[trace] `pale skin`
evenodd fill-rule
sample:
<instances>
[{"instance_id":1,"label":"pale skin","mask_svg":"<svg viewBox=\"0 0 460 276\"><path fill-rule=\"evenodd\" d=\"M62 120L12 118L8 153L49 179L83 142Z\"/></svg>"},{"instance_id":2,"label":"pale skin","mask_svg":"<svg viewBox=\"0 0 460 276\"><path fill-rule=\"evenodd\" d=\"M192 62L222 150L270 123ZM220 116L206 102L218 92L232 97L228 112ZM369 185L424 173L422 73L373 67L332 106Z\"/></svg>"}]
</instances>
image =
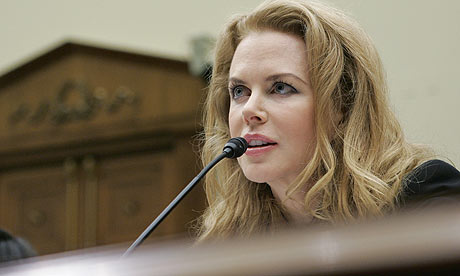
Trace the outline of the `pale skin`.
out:
<instances>
[{"instance_id":1,"label":"pale skin","mask_svg":"<svg viewBox=\"0 0 460 276\"><path fill-rule=\"evenodd\" d=\"M230 100L229 121L231 137L243 136L253 144L243 156L238 159L239 164L247 178L251 181L259 183L267 183L270 187L274 196L285 208L290 221L295 222L308 222L312 218L304 209L304 198L307 191L307 183L304 189L293 194L287 199L286 192L288 187L311 159L315 140L314 103L314 94L310 84L307 63L307 50L304 42L300 37L276 31L268 30L250 33L242 40L235 51L229 74L229 88Z\"/></svg>"}]
</instances>

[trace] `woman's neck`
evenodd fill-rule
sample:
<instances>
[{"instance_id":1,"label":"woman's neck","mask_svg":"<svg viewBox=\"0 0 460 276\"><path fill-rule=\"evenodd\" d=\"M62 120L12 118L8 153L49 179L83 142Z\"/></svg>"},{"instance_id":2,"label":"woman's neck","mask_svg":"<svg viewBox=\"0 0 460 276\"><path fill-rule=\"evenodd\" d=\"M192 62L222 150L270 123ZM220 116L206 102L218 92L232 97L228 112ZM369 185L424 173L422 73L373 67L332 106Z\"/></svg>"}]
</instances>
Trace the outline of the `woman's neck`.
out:
<instances>
[{"instance_id":1,"label":"woman's neck","mask_svg":"<svg viewBox=\"0 0 460 276\"><path fill-rule=\"evenodd\" d=\"M311 222L312 218L310 214L306 212L304 202L306 192L300 191L295 192L288 197L286 194L287 186L275 185L269 185L272 191L272 193L276 200L283 208L286 212L287 218L290 223L297 224L305 224Z\"/></svg>"}]
</instances>

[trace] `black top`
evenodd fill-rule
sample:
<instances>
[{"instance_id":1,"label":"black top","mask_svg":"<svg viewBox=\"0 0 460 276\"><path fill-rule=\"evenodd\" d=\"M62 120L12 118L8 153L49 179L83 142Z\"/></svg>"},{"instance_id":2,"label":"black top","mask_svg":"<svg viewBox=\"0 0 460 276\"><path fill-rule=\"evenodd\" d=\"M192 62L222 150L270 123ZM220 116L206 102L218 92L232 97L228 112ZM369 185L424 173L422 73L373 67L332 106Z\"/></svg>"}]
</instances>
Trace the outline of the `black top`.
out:
<instances>
[{"instance_id":1,"label":"black top","mask_svg":"<svg viewBox=\"0 0 460 276\"><path fill-rule=\"evenodd\" d=\"M424 163L412 171L405 179L405 186L401 198L401 206L412 204L427 206L436 204L460 202L460 172L450 164L440 160L431 160Z\"/></svg>"}]
</instances>

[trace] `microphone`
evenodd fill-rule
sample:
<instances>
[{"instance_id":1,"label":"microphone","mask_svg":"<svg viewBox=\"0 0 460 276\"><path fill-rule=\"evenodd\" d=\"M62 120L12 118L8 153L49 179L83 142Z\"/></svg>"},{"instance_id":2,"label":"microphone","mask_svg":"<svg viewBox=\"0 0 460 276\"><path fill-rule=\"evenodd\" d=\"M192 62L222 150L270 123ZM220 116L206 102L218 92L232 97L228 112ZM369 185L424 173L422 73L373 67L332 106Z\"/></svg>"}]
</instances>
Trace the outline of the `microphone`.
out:
<instances>
[{"instance_id":1,"label":"microphone","mask_svg":"<svg viewBox=\"0 0 460 276\"><path fill-rule=\"evenodd\" d=\"M227 153L226 157L229 158L237 158L244 154L248 147L248 143L247 142L244 138L240 137L234 137L236 138L231 138L224 146L223 152Z\"/></svg>"},{"instance_id":2,"label":"microphone","mask_svg":"<svg viewBox=\"0 0 460 276\"><path fill-rule=\"evenodd\" d=\"M162 212L144 231L131 245L125 252L122 257L123 258L127 256L145 240L164 219L201 179L208 171L224 158L230 158L232 159L237 158L244 154L247 149L248 145L247 141L241 137L232 138L224 145L223 152L213 160L190 182Z\"/></svg>"}]
</instances>

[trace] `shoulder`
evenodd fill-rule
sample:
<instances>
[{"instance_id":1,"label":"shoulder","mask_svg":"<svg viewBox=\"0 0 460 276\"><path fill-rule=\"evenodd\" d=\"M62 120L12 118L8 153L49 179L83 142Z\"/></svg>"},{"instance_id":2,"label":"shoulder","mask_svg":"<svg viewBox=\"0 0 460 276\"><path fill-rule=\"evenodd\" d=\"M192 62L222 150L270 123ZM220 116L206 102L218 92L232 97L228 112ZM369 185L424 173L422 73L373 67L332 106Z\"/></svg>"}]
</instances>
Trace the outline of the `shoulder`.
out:
<instances>
[{"instance_id":1,"label":"shoulder","mask_svg":"<svg viewBox=\"0 0 460 276\"><path fill-rule=\"evenodd\" d=\"M441 160L429 160L416 168L404 178L405 186L404 193L408 196L437 193L442 191L460 188L460 172L453 166Z\"/></svg>"},{"instance_id":2,"label":"shoulder","mask_svg":"<svg viewBox=\"0 0 460 276\"><path fill-rule=\"evenodd\" d=\"M405 177L404 182L404 186L402 194L402 201L407 202L417 200L424 200L432 198L442 198L447 200L451 200L447 197L453 196L458 193L460 193L460 172L453 166L441 160L429 160L416 168Z\"/></svg>"}]
</instances>

